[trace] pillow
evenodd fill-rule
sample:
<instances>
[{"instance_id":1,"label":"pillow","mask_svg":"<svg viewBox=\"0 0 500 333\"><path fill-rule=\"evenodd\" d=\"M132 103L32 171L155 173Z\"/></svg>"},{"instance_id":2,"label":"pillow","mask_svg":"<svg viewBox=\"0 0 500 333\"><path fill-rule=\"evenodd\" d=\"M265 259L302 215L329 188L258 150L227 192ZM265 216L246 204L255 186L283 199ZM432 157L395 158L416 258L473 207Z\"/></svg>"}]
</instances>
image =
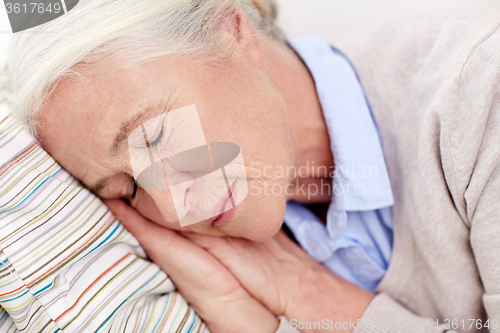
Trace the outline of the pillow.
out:
<instances>
[{"instance_id":1,"label":"pillow","mask_svg":"<svg viewBox=\"0 0 500 333\"><path fill-rule=\"evenodd\" d=\"M135 238L119 223L101 201L61 167L11 115L5 105L0 106L0 332L7 332L19 330L29 332L153 332L208 332L207 328L178 292L169 278L160 268L146 259L146 255Z\"/></svg>"}]
</instances>

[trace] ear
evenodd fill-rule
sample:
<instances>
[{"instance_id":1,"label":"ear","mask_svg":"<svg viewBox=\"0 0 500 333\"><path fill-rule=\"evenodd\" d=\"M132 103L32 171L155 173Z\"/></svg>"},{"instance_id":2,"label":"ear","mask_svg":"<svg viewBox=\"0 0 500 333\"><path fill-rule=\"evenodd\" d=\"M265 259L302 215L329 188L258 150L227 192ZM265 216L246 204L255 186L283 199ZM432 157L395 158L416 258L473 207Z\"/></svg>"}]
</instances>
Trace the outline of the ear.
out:
<instances>
[{"instance_id":1,"label":"ear","mask_svg":"<svg viewBox=\"0 0 500 333\"><path fill-rule=\"evenodd\" d=\"M236 52L248 58L260 67L262 66L263 58L261 46L255 26L248 16L239 7L233 7L226 9L226 13L222 17L221 26L223 43L231 48L233 52Z\"/></svg>"}]
</instances>

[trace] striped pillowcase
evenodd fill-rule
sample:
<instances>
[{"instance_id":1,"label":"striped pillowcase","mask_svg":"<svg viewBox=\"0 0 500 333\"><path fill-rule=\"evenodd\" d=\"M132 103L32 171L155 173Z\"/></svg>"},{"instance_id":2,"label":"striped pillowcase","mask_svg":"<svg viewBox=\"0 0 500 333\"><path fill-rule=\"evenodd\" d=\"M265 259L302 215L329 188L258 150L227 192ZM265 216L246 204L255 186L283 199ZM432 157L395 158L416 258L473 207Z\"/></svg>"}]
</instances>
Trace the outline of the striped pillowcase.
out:
<instances>
[{"instance_id":1,"label":"striped pillowcase","mask_svg":"<svg viewBox=\"0 0 500 333\"><path fill-rule=\"evenodd\" d=\"M70 175L45 151L38 145L34 138L13 119L4 105L0 106L0 332L58 332L209 332L203 322L175 289L173 283L160 268L146 259L146 255L135 238L117 221L104 204Z\"/></svg>"}]
</instances>

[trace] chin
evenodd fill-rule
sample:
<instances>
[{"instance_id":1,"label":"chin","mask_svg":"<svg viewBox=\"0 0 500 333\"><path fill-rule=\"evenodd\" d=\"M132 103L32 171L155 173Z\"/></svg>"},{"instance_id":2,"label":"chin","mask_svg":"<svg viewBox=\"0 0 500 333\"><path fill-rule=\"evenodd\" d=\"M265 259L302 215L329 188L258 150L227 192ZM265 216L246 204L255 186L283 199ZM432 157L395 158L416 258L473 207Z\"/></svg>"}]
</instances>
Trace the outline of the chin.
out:
<instances>
[{"instance_id":1,"label":"chin","mask_svg":"<svg viewBox=\"0 0 500 333\"><path fill-rule=\"evenodd\" d=\"M133 205L141 214L150 220L164 227L174 230L186 232L190 232L212 236L228 236L247 239L258 242L265 241L275 236L279 231L283 223L284 215L286 204L286 198L279 198L276 200L258 200L251 202L244 201L236 207L235 214L232 221L225 227L219 228L210 223L200 222L182 228L179 222L170 223L165 220L157 207L148 196L147 199Z\"/></svg>"},{"instance_id":2,"label":"chin","mask_svg":"<svg viewBox=\"0 0 500 333\"><path fill-rule=\"evenodd\" d=\"M283 221L280 222L276 223L275 222L273 226L272 227L268 225L262 226L257 231L256 229L254 233L251 232L242 237L256 242L263 242L272 238L278 233L281 228Z\"/></svg>"},{"instance_id":3,"label":"chin","mask_svg":"<svg viewBox=\"0 0 500 333\"><path fill-rule=\"evenodd\" d=\"M265 241L273 237L278 233L282 226L284 218L284 210L285 206L281 207L278 205L267 211L261 207L254 210L250 214L247 210L239 221L234 221L234 228L224 230L228 236L243 238L254 241L259 242ZM256 214L254 211L260 211Z\"/></svg>"}]
</instances>

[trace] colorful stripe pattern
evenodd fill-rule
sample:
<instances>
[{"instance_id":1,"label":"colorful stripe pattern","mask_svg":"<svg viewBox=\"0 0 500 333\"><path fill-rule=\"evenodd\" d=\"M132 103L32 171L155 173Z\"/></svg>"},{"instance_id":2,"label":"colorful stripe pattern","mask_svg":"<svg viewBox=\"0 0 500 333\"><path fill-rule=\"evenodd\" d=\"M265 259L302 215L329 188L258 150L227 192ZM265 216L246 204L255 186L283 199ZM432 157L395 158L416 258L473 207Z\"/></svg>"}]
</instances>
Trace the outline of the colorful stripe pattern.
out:
<instances>
[{"instance_id":1,"label":"colorful stripe pattern","mask_svg":"<svg viewBox=\"0 0 500 333\"><path fill-rule=\"evenodd\" d=\"M14 121L4 106L0 106L0 332L154 332L208 332L207 328L178 292L166 274L154 264L146 260L146 254L132 235L126 231L108 210L104 204L57 164L37 143L30 134Z\"/></svg>"}]
</instances>

